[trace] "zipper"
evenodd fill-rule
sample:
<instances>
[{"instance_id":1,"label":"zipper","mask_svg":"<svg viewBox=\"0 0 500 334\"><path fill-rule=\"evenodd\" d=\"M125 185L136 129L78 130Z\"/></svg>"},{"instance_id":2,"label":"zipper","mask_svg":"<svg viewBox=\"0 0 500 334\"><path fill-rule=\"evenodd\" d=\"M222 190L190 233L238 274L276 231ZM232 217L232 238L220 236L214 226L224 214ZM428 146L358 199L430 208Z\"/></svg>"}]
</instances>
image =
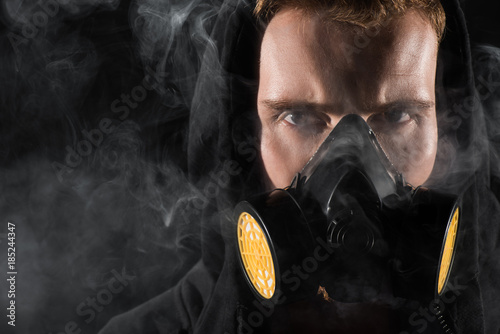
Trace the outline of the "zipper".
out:
<instances>
[{"instance_id":1,"label":"zipper","mask_svg":"<svg viewBox=\"0 0 500 334\"><path fill-rule=\"evenodd\" d=\"M455 334L455 333L452 328L448 325L448 321L446 316L444 312L439 305L439 303L434 303L434 306L435 314L439 323L440 324L442 329L445 334Z\"/></svg>"}]
</instances>

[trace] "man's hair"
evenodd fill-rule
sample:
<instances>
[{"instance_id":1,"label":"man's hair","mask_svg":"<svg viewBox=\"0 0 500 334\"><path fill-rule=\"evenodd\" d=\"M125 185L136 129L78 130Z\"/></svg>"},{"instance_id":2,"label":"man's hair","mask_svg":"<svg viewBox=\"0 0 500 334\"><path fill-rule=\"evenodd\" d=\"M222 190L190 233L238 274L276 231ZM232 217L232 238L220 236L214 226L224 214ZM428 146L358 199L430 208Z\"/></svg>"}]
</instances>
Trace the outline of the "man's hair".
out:
<instances>
[{"instance_id":1,"label":"man's hair","mask_svg":"<svg viewBox=\"0 0 500 334\"><path fill-rule=\"evenodd\" d=\"M326 19L329 20L353 24L365 28L376 25L383 24L384 20L389 20L393 17L403 15L408 9L417 9L428 19L436 32L439 42L444 33L446 19L444 10L439 0L329 0L257 0L255 11L256 16L268 22L283 8L291 8L305 11L309 13L317 13Z\"/></svg>"}]
</instances>

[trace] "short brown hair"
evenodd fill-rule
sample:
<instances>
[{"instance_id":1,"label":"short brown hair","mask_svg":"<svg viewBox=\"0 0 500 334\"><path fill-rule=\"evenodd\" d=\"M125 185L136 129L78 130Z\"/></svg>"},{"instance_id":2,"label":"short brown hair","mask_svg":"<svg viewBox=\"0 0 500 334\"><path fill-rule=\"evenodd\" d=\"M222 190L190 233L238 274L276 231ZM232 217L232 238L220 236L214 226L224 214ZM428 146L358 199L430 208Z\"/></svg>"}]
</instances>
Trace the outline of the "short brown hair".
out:
<instances>
[{"instance_id":1,"label":"short brown hair","mask_svg":"<svg viewBox=\"0 0 500 334\"><path fill-rule=\"evenodd\" d=\"M329 20L348 23L366 28L375 25L380 24L384 21L396 16L404 14L407 10L414 8L420 11L428 19L435 30L439 41L440 41L444 33L446 19L444 10L439 0L329 0L258 0L254 12L256 16L268 22L275 16L277 12L284 8L292 8L302 10L311 13L320 13Z\"/></svg>"}]
</instances>

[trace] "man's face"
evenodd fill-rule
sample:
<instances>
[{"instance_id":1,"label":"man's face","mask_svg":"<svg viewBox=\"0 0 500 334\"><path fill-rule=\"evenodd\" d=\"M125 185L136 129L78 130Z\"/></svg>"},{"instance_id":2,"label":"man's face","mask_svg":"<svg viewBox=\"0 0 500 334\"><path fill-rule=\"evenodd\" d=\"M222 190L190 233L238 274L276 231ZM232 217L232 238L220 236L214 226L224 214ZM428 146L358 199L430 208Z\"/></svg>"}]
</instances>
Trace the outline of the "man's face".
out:
<instances>
[{"instance_id":1,"label":"man's face","mask_svg":"<svg viewBox=\"0 0 500 334\"><path fill-rule=\"evenodd\" d=\"M433 168L437 147L437 129L435 103L435 76L438 44L436 34L431 25L417 11L411 11L387 24L378 32L373 29L365 32L351 25L333 22L327 23L315 16L294 9L282 9L269 23L262 42L258 99L258 112L261 125L261 154L270 187L285 187L289 185L294 175L299 172L342 117L352 113L362 116L372 128L389 159L411 184L420 185L426 181Z\"/></svg>"}]
</instances>

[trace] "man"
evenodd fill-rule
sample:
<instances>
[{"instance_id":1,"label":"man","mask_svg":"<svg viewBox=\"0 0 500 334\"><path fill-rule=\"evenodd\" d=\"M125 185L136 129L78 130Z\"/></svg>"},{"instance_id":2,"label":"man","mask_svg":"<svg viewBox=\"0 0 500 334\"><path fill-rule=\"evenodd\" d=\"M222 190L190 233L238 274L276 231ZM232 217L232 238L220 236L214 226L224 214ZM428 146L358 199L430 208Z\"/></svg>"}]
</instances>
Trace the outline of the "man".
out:
<instances>
[{"instance_id":1,"label":"man","mask_svg":"<svg viewBox=\"0 0 500 334\"><path fill-rule=\"evenodd\" d=\"M371 126L389 158L412 185L421 185L428 179L433 169L438 144L435 89L438 46L444 30L445 13L439 2L424 2L409 4L404 1L389 3L375 1L365 7L361 6L351 13L354 4L331 3L318 1L264 1L257 3L257 14L269 22L265 31L261 47L257 104L261 131L260 136L261 156L269 189L287 187L295 175L301 170L341 118L347 114L358 114ZM322 314L304 321L287 318L286 325L269 325L274 331L328 331L328 327L343 332L364 332L377 323L377 332L388 332L396 327L388 322L397 322L395 315L376 307L333 304L326 310L303 303L298 307L289 307L286 311L278 310L277 314L296 314L299 320L301 313ZM354 325L362 313L366 316L361 326ZM378 3L385 8L383 13L373 11ZM320 320L330 318L328 314L343 320ZM329 324L323 327L316 324L321 322ZM343 309L349 309L340 317Z\"/></svg>"},{"instance_id":2,"label":"man","mask_svg":"<svg viewBox=\"0 0 500 334\"><path fill-rule=\"evenodd\" d=\"M267 22L260 49L259 86L256 98L249 89L239 91L250 66L242 61L252 55L244 37L252 36L245 28L234 32L236 43L225 40L235 26L245 26L245 20L237 19L239 10L248 11L247 4L222 6L212 36L223 36L224 51L237 55L219 62L214 43L208 43L191 112L190 127L193 131L188 146L191 179L201 189L206 180L203 176L220 169L228 161L241 168L229 168L234 181L212 198L220 210L216 215L208 208L195 216L202 220L202 255L200 260L177 286L127 314L118 317L105 328L104 332L165 333L273 333L334 332L343 333L366 332L443 332L442 325L462 333L497 332L498 324L493 321L495 308L490 302L498 292L491 278L479 274L496 248L492 245L487 256L479 260L479 219L487 217L491 233L490 245L499 231L490 220L498 210L498 200L484 189L483 178L477 176L488 162L481 155L485 149L476 133L482 133L482 112L470 103L463 109L457 109L474 94L470 72L470 53L465 28L458 3L436 1L367 1L352 3L340 1L265 1L257 1L257 15ZM389 159L412 185L429 183L450 190L474 189L463 200L467 203L478 203L481 207L467 206L471 218L466 220L467 238L462 252L470 255L461 269L460 281L445 301L446 317L438 318L432 306L401 302L401 308L367 304L351 305L327 301L314 296L303 302L280 305L258 304L250 297L236 259L233 226L224 219L226 210L239 199L230 197L263 190L250 181L264 179L265 189L288 186L295 174L301 170L322 142L343 116L357 113L371 126ZM260 151L259 159L248 155L240 132L248 132L255 117L252 97L257 99L257 129ZM444 30L444 10L449 15L450 28L440 50L439 46ZM229 105L222 103L226 86L231 89ZM496 184L496 174L492 174L491 184ZM255 177L255 166L263 168ZM445 59L438 66L438 54ZM475 162L466 163L473 153ZM490 272L498 273L498 264ZM483 234L481 243L489 237Z\"/></svg>"}]
</instances>

